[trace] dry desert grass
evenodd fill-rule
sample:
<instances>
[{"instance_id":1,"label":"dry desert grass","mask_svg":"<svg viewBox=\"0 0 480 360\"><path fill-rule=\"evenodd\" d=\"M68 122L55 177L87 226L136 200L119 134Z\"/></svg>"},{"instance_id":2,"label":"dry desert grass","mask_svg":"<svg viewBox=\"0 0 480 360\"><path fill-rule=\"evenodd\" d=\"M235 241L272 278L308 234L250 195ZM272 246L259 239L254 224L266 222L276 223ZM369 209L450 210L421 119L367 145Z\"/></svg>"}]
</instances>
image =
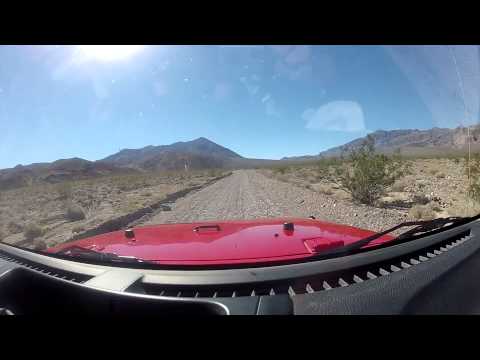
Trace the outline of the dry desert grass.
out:
<instances>
[{"instance_id":1,"label":"dry desert grass","mask_svg":"<svg viewBox=\"0 0 480 360\"><path fill-rule=\"evenodd\" d=\"M225 173L220 170L208 170L204 171L148 173L130 175L108 176L85 180L64 182L56 184L44 184L3 191L0 192L0 235L5 242L30 247L41 246L51 246L65 241L75 234L92 228L106 221L132 212L161 200L169 194L195 186L201 185Z\"/></svg>"}]
</instances>

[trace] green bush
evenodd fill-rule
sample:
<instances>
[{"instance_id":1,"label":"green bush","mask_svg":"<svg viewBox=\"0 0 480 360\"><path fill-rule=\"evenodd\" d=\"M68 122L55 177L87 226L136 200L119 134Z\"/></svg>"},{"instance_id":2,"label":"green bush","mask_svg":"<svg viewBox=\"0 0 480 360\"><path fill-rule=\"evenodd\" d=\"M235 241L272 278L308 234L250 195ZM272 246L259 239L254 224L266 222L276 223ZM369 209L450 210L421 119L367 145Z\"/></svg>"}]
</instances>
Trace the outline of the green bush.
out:
<instances>
[{"instance_id":1,"label":"green bush","mask_svg":"<svg viewBox=\"0 0 480 360\"><path fill-rule=\"evenodd\" d=\"M319 160L318 160L316 164L316 170L317 174L316 177L318 180L321 179L332 180L332 178L335 174L335 169L339 166L341 165L341 161L339 159L335 158L324 158Z\"/></svg>"},{"instance_id":2,"label":"green bush","mask_svg":"<svg viewBox=\"0 0 480 360\"><path fill-rule=\"evenodd\" d=\"M42 228L39 226L35 224L28 224L25 229L24 232L24 238L31 241L43 235L44 232Z\"/></svg>"},{"instance_id":3,"label":"green bush","mask_svg":"<svg viewBox=\"0 0 480 360\"><path fill-rule=\"evenodd\" d=\"M375 152L374 139L370 134L357 150L354 149L349 152L346 163L341 166L336 167L336 176L339 187L351 194L352 198L355 202L371 205L375 204L379 198L385 194L387 187L391 185L398 179L404 176L406 167L400 156L393 155L389 156Z\"/></svg>"}]
</instances>

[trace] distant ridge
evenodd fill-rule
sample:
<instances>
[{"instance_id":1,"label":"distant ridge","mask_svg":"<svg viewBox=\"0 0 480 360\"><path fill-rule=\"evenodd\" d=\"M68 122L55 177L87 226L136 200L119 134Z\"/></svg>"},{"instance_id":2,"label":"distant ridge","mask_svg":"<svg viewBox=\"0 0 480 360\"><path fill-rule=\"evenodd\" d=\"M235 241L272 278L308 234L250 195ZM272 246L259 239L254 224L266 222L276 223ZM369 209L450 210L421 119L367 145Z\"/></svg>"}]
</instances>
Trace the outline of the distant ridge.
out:
<instances>
[{"instance_id":1,"label":"distant ridge","mask_svg":"<svg viewBox=\"0 0 480 360\"><path fill-rule=\"evenodd\" d=\"M148 171L179 170L197 170L215 168L235 168L259 166L276 162L275 160L247 159L229 149L215 143L204 137L200 137L192 141L178 142L168 145L154 146L150 145L140 149L124 149L99 161L90 161L80 158L62 159L49 163L38 163L27 165L18 165L13 168L0 170L0 190L20 187L38 183L55 183L60 181L85 179L104 175L134 173Z\"/></svg>"},{"instance_id":2,"label":"distant ridge","mask_svg":"<svg viewBox=\"0 0 480 360\"><path fill-rule=\"evenodd\" d=\"M72 180L85 179L103 175L133 173L148 171L179 170L197 170L213 168L245 168L278 164L287 164L293 161L310 161L325 157L339 156L344 152L357 148L364 141L365 137L358 138L343 145L332 148L315 155L308 155L293 157L285 157L280 160L254 159L245 158L231 150L220 145L204 137L200 137L191 141L177 142L170 145L148 146L138 149L124 149L103 159L96 161L90 161L80 158L62 159L49 163L36 163L28 165L18 165L13 168L0 170L0 190L25 186L36 183L54 183L66 180ZM388 153L400 148L403 154L422 155L435 155L440 153L465 152L467 145L467 128L459 127L454 129L434 128L427 130L410 129L402 130L379 130L369 134L374 138L377 151ZM471 127L472 151L480 151L480 128L476 126Z\"/></svg>"},{"instance_id":3,"label":"distant ridge","mask_svg":"<svg viewBox=\"0 0 480 360\"><path fill-rule=\"evenodd\" d=\"M223 167L233 159L243 159L240 155L203 137L194 140L185 142L177 142L170 145L149 146L139 149L124 149L99 161L103 163L109 163L116 166L129 167L140 169L156 170L169 169L180 169L186 167L193 169L197 169L213 167Z\"/></svg>"},{"instance_id":4,"label":"distant ridge","mask_svg":"<svg viewBox=\"0 0 480 360\"><path fill-rule=\"evenodd\" d=\"M454 129L442 128L434 128L426 130L411 129L399 130L379 130L369 134L374 138L377 151L386 153L401 149L403 154L420 155L427 155L450 152L458 153L466 151L467 147L467 127L458 127ZM334 147L315 155L283 158L282 160L310 160L322 157L332 157L339 156L344 152L358 148L367 137L361 137L340 146ZM478 136L479 130L478 126L471 126L471 144L473 150L480 150L480 137Z\"/></svg>"},{"instance_id":5,"label":"distant ridge","mask_svg":"<svg viewBox=\"0 0 480 360\"><path fill-rule=\"evenodd\" d=\"M93 162L79 158L73 158L69 159L62 159L49 163L38 163L24 166L19 164L13 168L0 170L0 190L14 188L31 185L37 183L55 183L67 180L74 180L85 179L100 176L114 174L131 173L136 171L132 169L120 168L116 166L106 163Z\"/></svg>"}]
</instances>

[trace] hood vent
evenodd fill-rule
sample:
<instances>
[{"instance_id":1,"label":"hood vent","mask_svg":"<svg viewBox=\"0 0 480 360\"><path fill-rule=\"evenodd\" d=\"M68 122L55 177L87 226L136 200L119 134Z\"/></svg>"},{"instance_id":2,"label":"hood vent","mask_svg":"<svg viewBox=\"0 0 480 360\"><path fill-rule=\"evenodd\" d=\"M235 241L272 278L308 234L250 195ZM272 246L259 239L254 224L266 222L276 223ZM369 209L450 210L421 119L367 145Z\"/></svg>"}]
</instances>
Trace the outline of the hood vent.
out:
<instances>
[{"instance_id":1,"label":"hood vent","mask_svg":"<svg viewBox=\"0 0 480 360\"><path fill-rule=\"evenodd\" d=\"M328 291L334 288L345 287L367 281L373 281L377 278L401 271L429 260L473 238L469 230L444 241L410 254L383 262L369 265L365 267L352 269L332 274L323 274L315 277L292 279L276 283L249 284L199 287L175 286L167 286L159 284L142 283L142 292L149 295L190 298L211 298L253 296L269 296L281 294L287 294L291 297L301 294L307 294L322 291Z\"/></svg>"},{"instance_id":2,"label":"hood vent","mask_svg":"<svg viewBox=\"0 0 480 360\"><path fill-rule=\"evenodd\" d=\"M92 278L92 276L81 274L71 272L58 269L41 264L28 260L0 251L0 259L11 262L38 272L44 273L44 274L58 278L78 283L83 283L88 280Z\"/></svg>"}]
</instances>

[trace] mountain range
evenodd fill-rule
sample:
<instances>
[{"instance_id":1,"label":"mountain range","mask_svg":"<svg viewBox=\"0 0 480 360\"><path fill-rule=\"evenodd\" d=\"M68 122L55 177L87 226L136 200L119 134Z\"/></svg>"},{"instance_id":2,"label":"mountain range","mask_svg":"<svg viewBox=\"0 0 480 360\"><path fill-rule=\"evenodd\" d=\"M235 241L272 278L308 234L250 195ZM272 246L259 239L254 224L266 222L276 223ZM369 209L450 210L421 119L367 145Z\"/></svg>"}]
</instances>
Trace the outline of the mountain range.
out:
<instances>
[{"instance_id":1,"label":"mountain range","mask_svg":"<svg viewBox=\"0 0 480 360\"><path fill-rule=\"evenodd\" d=\"M37 163L24 166L20 164L13 168L0 170L0 190L24 186L34 183L56 183L64 180L83 179L104 175L133 173L149 171L178 170L195 170L213 168L242 168L263 166L302 160L303 161L314 160L324 157L331 157L338 156L361 145L365 137L358 138L343 145L329 149L318 154L293 157L285 157L280 160L256 159L245 158L231 150L202 137L191 141L177 142L170 145L148 146L138 149L124 149L103 159L95 161L90 161L78 158L63 159L48 163ZM436 128L425 130L410 129L402 130L380 130L369 134L375 139L376 150L387 153L400 148L403 154L424 155L433 155L442 152L464 152L467 147L467 128L459 127L454 129ZM471 127L471 146L474 151L480 150L480 144L479 127Z\"/></svg>"},{"instance_id":2,"label":"mountain range","mask_svg":"<svg viewBox=\"0 0 480 360\"><path fill-rule=\"evenodd\" d=\"M0 170L0 190L25 186L37 183L55 183L66 180L74 180L85 179L104 175L125 174L149 171L180 170L196 170L214 168L237 168L258 166L275 163L275 160L253 159L245 158L234 152L203 137L191 141L177 142L170 145L148 146L138 149L124 149L103 159L95 161L90 161L80 158L62 159L49 163L38 163L27 165L18 165L13 168Z\"/></svg>"},{"instance_id":3,"label":"mountain range","mask_svg":"<svg viewBox=\"0 0 480 360\"><path fill-rule=\"evenodd\" d=\"M391 130L379 130L369 134L375 140L375 147L377 151L385 153L390 153L398 149L405 155L431 155L449 153L463 153L467 150L468 144L467 127L458 127L453 129L443 128L435 128L424 130L413 129ZM340 146L334 147L315 155L310 155L294 157L285 157L281 160L312 160L323 157L336 157L350 150L358 148L367 137L361 137ZM470 128L471 142L471 147L473 151L480 151L480 135L478 126L473 126Z\"/></svg>"},{"instance_id":4,"label":"mountain range","mask_svg":"<svg viewBox=\"0 0 480 360\"><path fill-rule=\"evenodd\" d=\"M234 159L244 159L240 155L207 139L203 137L191 141L183 142L177 142L170 145L149 146L139 149L125 149L118 152L99 161L99 163L123 167L129 167L142 170L176 170L184 168L191 169L214 168L221 168L225 167Z\"/></svg>"}]
</instances>

